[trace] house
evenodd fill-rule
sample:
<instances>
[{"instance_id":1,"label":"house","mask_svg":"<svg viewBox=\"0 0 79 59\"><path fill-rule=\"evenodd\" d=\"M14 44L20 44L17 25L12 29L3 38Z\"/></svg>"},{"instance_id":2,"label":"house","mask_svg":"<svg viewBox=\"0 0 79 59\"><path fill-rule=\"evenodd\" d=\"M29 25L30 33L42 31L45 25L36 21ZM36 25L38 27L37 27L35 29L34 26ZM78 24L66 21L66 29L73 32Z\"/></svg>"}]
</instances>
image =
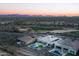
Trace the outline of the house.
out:
<instances>
[{"instance_id":1,"label":"house","mask_svg":"<svg viewBox=\"0 0 79 59\"><path fill-rule=\"evenodd\" d=\"M17 45L21 46L30 44L31 43L35 41L36 39L33 37L26 35L28 36L24 36L16 39Z\"/></svg>"},{"instance_id":2,"label":"house","mask_svg":"<svg viewBox=\"0 0 79 59\"><path fill-rule=\"evenodd\" d=\"M49 54L50 53L54 55L76 55L77 50L79 50L79 45L78 47L79 43L79 40L75 39L74 40L68 37L57 36L51 35L47 35L43 36L39 36L37 39L38 42L49 44L47 45L52 47L51 48L53 49L49 50Z\"/></svg>"},{"instance_id":3,"label":"house","mask_svg":"<svg viewBox=\"0 0 79 59\"><path fill-rule=\"evenodd\" d=\"M38 41L43 43L52 44L52 42L56 41L62 38L52 35L42 35L44 36L40 36L37 38L37 42Z\"/></svg>"},{"instance_id":4,"label":"house","mask_svg":"<svg viewBox=\"0 0 79 59\"><path fill-rule=\"evenodd\" d=\"M76 55L76 53L79 48L78 44L79 46L79 40L73 39L75 40L73 40L69 38L64 38L66 39L61 39L54 42L52 42L53 48L53 49L48 52L51 53L54 55L59 55L56 53L59 53L61 55L68 55L68 54L72 55Z\"/></svg>"}]
</instances>

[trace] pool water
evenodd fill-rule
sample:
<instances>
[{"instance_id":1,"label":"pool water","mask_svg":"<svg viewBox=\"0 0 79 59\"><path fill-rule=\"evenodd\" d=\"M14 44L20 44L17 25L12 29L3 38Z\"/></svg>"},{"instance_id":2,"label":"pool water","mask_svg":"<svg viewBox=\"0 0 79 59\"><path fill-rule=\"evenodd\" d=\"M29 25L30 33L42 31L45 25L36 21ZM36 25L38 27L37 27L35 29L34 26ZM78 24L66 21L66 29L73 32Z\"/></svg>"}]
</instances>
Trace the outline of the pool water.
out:
<instances>
[{"instance_id":1,"label":"pool water","mask_svg":"<svg viewBox=\"0 0 79 59\"><path fill-rule=\"evenodd\" d=\"M37 42L29 45L27 46L34 49L40 50L45 47L45 44Z\"/></svg>"}]
</instances>

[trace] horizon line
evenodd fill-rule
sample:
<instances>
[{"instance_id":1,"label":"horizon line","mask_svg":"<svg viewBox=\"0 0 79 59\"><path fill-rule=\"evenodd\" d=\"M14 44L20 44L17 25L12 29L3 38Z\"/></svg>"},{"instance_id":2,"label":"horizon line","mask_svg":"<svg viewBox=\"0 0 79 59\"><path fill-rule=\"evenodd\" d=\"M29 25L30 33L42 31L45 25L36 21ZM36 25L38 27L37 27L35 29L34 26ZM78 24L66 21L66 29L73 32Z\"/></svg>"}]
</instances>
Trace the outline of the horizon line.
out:
<instances>
[{"instance_id":1,"label":"horizon line","mask_svg":"<svg viewBox=\"0 0 79 59\"><path fill-rule=\"evenodd\" d=\"M51 16L58 17L75 17L79 16L78 14L77 16L75 15L71 16L73 15L68 16L70 15L36 15L24 14L0 14L1 15L19 15L30 16L48 16L53 17Z\"/></svg>"}]
</instances>

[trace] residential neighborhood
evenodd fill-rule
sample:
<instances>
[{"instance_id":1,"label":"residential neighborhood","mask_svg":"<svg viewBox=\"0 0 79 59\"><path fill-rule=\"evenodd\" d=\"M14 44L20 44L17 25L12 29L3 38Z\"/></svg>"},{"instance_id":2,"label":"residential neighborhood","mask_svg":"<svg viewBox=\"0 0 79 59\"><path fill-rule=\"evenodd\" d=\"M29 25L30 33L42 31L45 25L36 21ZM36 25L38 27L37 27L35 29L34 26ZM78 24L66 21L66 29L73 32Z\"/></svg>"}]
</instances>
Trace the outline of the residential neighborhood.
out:
<instances>
[{"instance_id":1,"label":"residential neighborhood","mask_svg":"<svg viewBox=\"0 0 79 59\"><path fill-rule=\"evenodd\" d=\"M20 2L22 3L0 3L0 56L79 56L79 25L79 3L24 3ZM30 58L25 58L28 59ZM44 57L43 59L45 59Z\"/></svg>"}]
</instances>

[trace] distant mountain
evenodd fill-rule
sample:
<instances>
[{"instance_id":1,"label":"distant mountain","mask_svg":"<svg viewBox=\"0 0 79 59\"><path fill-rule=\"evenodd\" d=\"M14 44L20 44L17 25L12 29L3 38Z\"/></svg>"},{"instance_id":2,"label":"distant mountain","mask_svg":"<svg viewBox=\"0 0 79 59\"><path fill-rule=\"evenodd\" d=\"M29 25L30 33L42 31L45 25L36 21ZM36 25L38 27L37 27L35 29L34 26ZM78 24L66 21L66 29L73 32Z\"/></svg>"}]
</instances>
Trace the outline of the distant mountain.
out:
<instances>
[{"instance_id":1,"label":"distant mountain","mask_svg":"<svg viewBox=\"0 0 79 59\"><path fill-rule=\"evenodd\" d=\"M32 15L28 15L16 14L0 14L0 17L25 17L30 16Z\"/></svg>"},{"instance_id":2,"label":"distant mountain","mask_svg":"<svg viewBox=\"0 0 79 59\"><path fill-rule=\"evenodd\" d=\"M31 15L25 14L27 15L23 14L0 14L0 17L30 17L28 16L35 17L79 17L79 16L51 16L47 15L49 16L39 15Z\"/></svg>"},{"instance_id":3,"label":"distant mountain","mask_svg":"<svg viewBox=\"0 0 79 59\"><path fill-rule=\"evenodd\" d=\"M43 21L48 21L57 20L55 21L60 20L73 21L73 20L77 22L76 20L79 20L79 16L47 16L37 15L39 16L35 15L30 15L26 14L28 15L18 14L0 14L0 21L8 21L21 20L33 20L31 21L36 20L34 21L38 20Z\"/></svg>"}]
</instances>

